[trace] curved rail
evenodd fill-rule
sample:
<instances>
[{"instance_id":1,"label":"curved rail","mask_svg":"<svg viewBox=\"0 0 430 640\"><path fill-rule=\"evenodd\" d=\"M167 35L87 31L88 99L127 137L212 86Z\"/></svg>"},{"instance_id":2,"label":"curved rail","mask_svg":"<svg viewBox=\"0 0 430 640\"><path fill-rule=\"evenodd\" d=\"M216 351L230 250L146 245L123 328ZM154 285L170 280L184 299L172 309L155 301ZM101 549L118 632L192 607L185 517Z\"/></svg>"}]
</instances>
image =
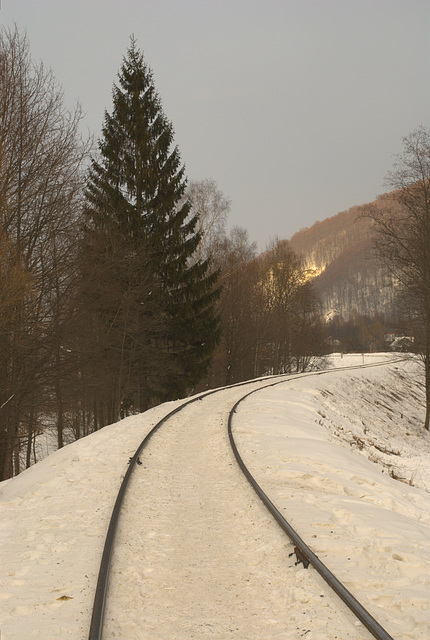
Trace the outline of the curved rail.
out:
<instances>
[{"instance_id":1,"label":"curved rail","mask_svg":"<svg viewBox=\"0 0 430 640\"><path fill-rule=\"evenodd\" d=\"M130 460L128 468L122 482L114 505L109 524L102 555L95 595L89 633L89 640L101 640L102 636L103 624L112 552L121 507L132 472L141 453L157 430L169 419L184 408L213 394L223 390L228 387L223 387L206 392L194 397L180 405L165 416L150 430ZM279 375L270 377L283 378L277 382L272 382L251 392L279 384L287 378L292 379L309 375L321 375L329 372L350 369L374 367L399 361L394 360L386 363L373 363L364 365L341 367L329 370L306 373L291 377L291 375ZM243 471L251 483L255 482L241 459L234 442L231 432L231 417L240 402L251 394L247 393L235 406L229 418L229 436L237 459ZM228 388L233 388L260 382L268 379L268 376L256 379L242 382L231 385ZM291 530L291 534L297 537L296 547L307 547L290 526L286 523ZM387 634L376 636L379 640L394 640ZM316 567L310 558L313 554L309 549L309 560ZM260 497L263 501L264 492L260 489L261 493ZM272 512L278 522L282 525L277 516ZM268 503L272 504L269 499L265 496ZM284 520L280 513L280 519ZM276 512L276 507L272 506Z\"/></svg>"},{"instance_id":2,"label":"curved rail","mask_svg":"<svg viewBox=\"0 0 430 640\"><path fill-rule=\"evenodd\" d=\"M105 541L100 567L97 585L95 595L89 635L89 640L101 640L109 574L114 541L120 510L130 477L141 452L146 446L150 439L156 432L167 420L186 406L206 396L200 396L191 399L178 407L166 415L163 419L158 422L146 436L129 462L129 466L120 487L112 513Z\"/></svg>"},{"instance_id":3,"label":"curved rail","mask_svg":"<svg viewBox=\"0 0 430 640\"><path fill-rule=\"evenodd\" d=\"M151 438L162 425L169 419L184 408L195 402L199 401L208 396L225 389L225 387L220 389L215 389L194 397L180 405L165 416L148 433L137 449L133 457L130 459L129 466L121 484L112 512L103 550L95 594L89 634L89 640L101 640L102 636L104 614L107 594L109 574L114 541L122 503L132 472L141 453ZM229 386L231 387L237 387L260 382L266 378L260 378L254 380L242 382Z\"/></svg>"},{"instance_id":4,"label":"curved rail","mask_svg":"<svg viewBox=\"0 0 430 640\"><path fill-rule=\"evenodd\" d=\"M312 551L274 505L256 481L249 471L240 455L233 436L232 429L233 417L239 405L251 395L263 389L257 389L250 392L237 401L230 413L228 423L228 432L230 443L237 461L243 473L259 497L283 529L298 550L297 558L304 559L312 565L348 607L377 640L394 640L388 633L355 598L348 590ZM280 381L267 386L273 386L284 383ZM327 372L317 372L315 375L320 375Z\"/></svg>"}]
</instances>

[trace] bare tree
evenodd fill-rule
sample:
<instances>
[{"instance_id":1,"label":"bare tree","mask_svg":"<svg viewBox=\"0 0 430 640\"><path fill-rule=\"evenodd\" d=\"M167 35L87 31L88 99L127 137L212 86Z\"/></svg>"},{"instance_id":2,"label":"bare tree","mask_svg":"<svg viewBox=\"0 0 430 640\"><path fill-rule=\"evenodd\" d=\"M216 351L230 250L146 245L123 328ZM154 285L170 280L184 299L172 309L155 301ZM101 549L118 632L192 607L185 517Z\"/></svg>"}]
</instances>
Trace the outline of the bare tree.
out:
<instances>
[{"instance_id":1,"label":"bare tree","mask_svg":"<svg viewBox=\"0 0 430 640\"><path fill-rule=\"evenodd\" d=\"M394 191L382 197L376 205L369 205L364 215L372 219L375 232L374 248L378 257L393 275L400 286L407 304L424 364L425 373L426 407L425 428L429 431L430 415L430 130L421 126L403 139L403 151L396 157L396 161L386 180L386 186Z\"/></svg>"},{"instance_id":2,"label":"bare tree","mask_svg":"<svg viewBox=\"0 0 430 640\"><path fill-rule=\"evenodd\" d=\"M186 191L186 196L189 200L191 204L191 214L198 217L198 221L196 231L201 235L201 240L197 248L197 260L215 259L215 255L220 249L220 247L226 236L225 226L232 202L226 197L218 187L215 181L210 179L205 179L200 181L192 181Z\"/></svg>"},{"instance_id":3,"label":"bare tree","mask_svg":"<svg viewBox=\"0 0 430 640\"><path fill-rule=\"evenodd\" d=\"M300 258L294 253L286 242L275 240L270 247L260 258L260 273L258 285L261 300L259 305L260 311L266 318L266 329L261 338L265 344L264 358L258 357L264 367L274 373L285 373L293 370L304 371L310 364L313 357L321 355L322 345L322 327L317 297L310 282L306 280L306 271Z\"/></svg>"},{"instance_id":4,"label":"bare tree","mask_svg":"<svg viewBox=\"0 0 430 640\"><path fill-rule=\"evenodd\" d=\"M255 261L256 245L249 240L247 231L238 227L234 227L223 244L222 250L221 279L222 291L220 303L220 309L222 332L222 346L224 350L225 384L229 384L242 380L254 377L254 365L255 347L258 330L258 317L255 313L254 297L257 273Z\"/></svg>"},{"instance_id":5,"label":"bare tree","mask_svg":"<svg viewBox=\"0 0 430 640\"><path fill-rule=\"evenodd\" d=\"M51 409L53 397L58 396L54 406L61 407L60 388L51 382L59 379L61 336L60 328L65 318L66 300L73 275L73 258L79 226L80 199L83 185L82 167L87 155L89 144L82 141L79 131L82 114L79 106L71 112L65 108L63 94L50 71L32 62L26 37L16 29L0 31L0 235L7 243L8 251L2 253L2 272L8 273L8 285L15 290L15 304L7 309L7 318L0 317L2 335L9 323L11 327L2 343L0 391L1 422L0 443L0 476L6 478L20 470L20 451L25 440L30 445L37 416ZM61 447L61 417L59 417L59 443Z\"/></svg>"},{"instance_id":6,"label":"bare tree","mask_svg":"<svg viewBox=\"0 0 430 640\"><path fill-rule=\"evenodd\" d=\"M256 267L255 263L256 251L256 244L250 241L246 230L235 226L225 238L220 243L213 259L214 266L220 273L219 281L221 286L221 293L218 303L217 310L221 319L221 339L215 350L212 362L207 376L198 388L215 387L254 377L254 364L256 333L253 299L255 289Z\"/></svg>"},{"instance_id":7,"label":"bare tree","mask_svg":"<svg viewBox=\"0 0 430 640\"><path fill-rule=\"evenodd\" d=\"M306 272L301 261L284 241L274 241L264 254L257 256L255 243L250 243L246 230L235 227L220 246L216 264L220 271L222 290L219 305L222 334L206 384L211 387L229 384L271 373L286 373L294 370L301 371L317 366L324 349L324 329L317 297L310 282L306 281Z\"/></svg>"}]
</instances>

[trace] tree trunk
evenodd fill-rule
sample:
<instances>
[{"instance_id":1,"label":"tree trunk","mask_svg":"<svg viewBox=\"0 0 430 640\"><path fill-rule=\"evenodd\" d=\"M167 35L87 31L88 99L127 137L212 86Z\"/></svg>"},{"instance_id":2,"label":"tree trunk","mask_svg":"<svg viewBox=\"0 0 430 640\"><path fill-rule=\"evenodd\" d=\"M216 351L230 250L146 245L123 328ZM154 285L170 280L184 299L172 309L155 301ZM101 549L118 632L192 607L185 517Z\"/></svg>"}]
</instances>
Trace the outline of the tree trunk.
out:
<instances>
[{"instance_id":1,"label":"tree trunk","mask_svg":"<svg viewBox=\"0 0 430 640\"><path fill-rule=\"evenodd\" d=\"M428 325L427 330L427 336L425 357L424 361L425 371L425 384L426 406L426 410L425 423L424 425L426 430L430 431L430 328Z\"/></svg>"},{"instance_id":2,"label":"tree trunk","mask_svg":"<svg viewBox=\"0 0 430 640\"><path fill-rule=\"evenodd\" d=\"M28 422L27 437L27 441L26 464L26 468L29 468L31 464L31 455L33 444L33 439L34 431L33 427L34 421L34 393L32 393L31 400L30 413Z\"/></svg>"}]
</instances>

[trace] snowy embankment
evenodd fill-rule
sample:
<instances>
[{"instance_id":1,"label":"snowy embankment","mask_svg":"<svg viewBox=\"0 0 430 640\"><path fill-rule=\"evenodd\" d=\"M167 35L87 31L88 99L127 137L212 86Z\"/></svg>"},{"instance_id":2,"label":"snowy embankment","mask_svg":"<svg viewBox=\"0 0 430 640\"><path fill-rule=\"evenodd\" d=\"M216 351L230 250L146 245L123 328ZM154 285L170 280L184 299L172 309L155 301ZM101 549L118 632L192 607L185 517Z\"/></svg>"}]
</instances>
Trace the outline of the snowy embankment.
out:
<instances>
[{"instance_id":1,"label":"snowy embankment","mask_svg":"<svg viewBox=\"0 0 430 640\"><path fill-rule=\"evenodd\" d=\"M241 454L259 483L305 541L394 638L427 639L430 635L429 609L430 529L430 435L423 431L423 396L416 363L408 361L382 367L301 377L256 393L240 405L233 427ZM308 639L370 638L362 627L348 632L329 614L325 629L321 622L322 611L333 601L316 585L317 601L313 595L314 572L293 565L285 542L277 550L277 524L272 532L256 498L250 496L227 448L223 419L235 392L227 392L225 403L213 400L206 430L198 411L205 403L194 404L187 426L178 424L159 436L160 443L145 451L143 465L136 469L136 494L119 533L122 551L117 553L113 579L126 579L124 586L112 584L111 593L123 595L123 616L115 615L112 637L137 638L177 638L230 637ZM1 518L1 640L40 638L85 639L88 633L90 614L105 531L117 491L128 460L151 427L178 404L180 400L124 420L68 446L13 479L0 484ZM210 546L209 575L203 583L197 567L186 568L181 554L200 556L191 536ZM176 506L176 536L172 538L169 520L161 530L168 504ZM362 363L362 357L332 358L336 367ZM244 566L249 573L246 599L239 590ZM231 546L232 558L224 569L217 541L223 540L223 560ZM180 580L175 588L173 571L162 566L170 555ZM277 575L268 577L273 552L278 553ZM188 606L186 623L179 621L178 605ZM150 489L159 501L155 507L147 494L155 472L157 479ZM128 548L130 528L135 532L137 551ZM215 489L208 498L203 482L208 478ZM129 619L137 604L140 610L141 622ZM208 523L203 506L209 498L212 506ZM251 537L242 529L252 515ZM382 359L378 355L365 357L365 363ZM186 470L182 486L178 486L180 470ZM261 558L247 545L250 537ZM238 496L238 491L246 492L246 505ZM194 498L197 483L202 483L198 499ZM179 507L179 497L185 498L187 508ZM179 442L182 448L179 459L174 452ZM198 595L188 600L188 588ZM152 555L156 569L148 568ZM204 608L195 600L200 594ZM237 397L249 390L244 386Z\"/></svg>"}]
</instances>

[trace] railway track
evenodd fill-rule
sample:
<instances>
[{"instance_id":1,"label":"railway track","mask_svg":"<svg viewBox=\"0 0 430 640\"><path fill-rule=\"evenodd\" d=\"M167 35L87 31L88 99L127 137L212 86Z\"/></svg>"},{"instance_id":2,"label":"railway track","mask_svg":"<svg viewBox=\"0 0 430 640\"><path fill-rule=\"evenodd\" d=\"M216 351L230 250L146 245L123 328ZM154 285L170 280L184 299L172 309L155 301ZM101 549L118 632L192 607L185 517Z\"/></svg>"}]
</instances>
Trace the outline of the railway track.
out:
<instances>
[{"instance_id":1,"label":"railway track","mask_svg":"<svg viewBox=\"0 0 430 640\"><path fill-rule=\"evenodd\" d=\"M344 624L350 624L351 631L335 637L359 639L372 635L380 640L393 640L390 636L324 565L285 519L254 479L244 463L234 440L234 416L241 402L259 390L287 382L299 376L281 376L271 379L262 379L219 390L214 390L188 400L165 416L146 436L130 461L116 500L106 538L96 591L89 635L89 640L99 640L110 637L135 637L156 638L156 617L162 615L167 637L177 637L176 612L166 610L160 613L151 601L151 592L158 589L175 592L174 600L189 621L188 637L223 637L217 626L216 604L227 608L241 578L235 576L235 569L227 563L222 569L224 586L220 587L217 580L219 547L221 519L229 518L232 530L231 539L224 540L221 555L228 557L228 552L238 552L256 532L249 525L249 511L268 527L274 524L262 505L266 506L281 528L275 526L274 542L269 544L262 535L255 537L255 566L245 579L255 586L246 585L249 596L235 595L239 600L239 614L237 620L232 616L230 633L240 630L240 624L250 624L247 616L254 615L270 635L276 638L283 623L278 614L272 614L265 604L257 606L251 615L246 598L255 600L255 591L266 587L266 570L260 572L258 554L262 548L265 554L276 556L274 562L278 568L275 587L268 590L265 602L270 604L273 594L283 609L288 603L283 595L291 592L291 572L287 567L295 563L288 558L294 548L297 557L312 566L337 595L322 594L322 581L316 581L314 600L325 598L324 609L339 609L337 596L347 605L348 613L341 608L340 615ZM198 439L188 433L188 444L183 436L187 423L195 426L197 413L211 416L211 427L208 431L208 441L214 433L218 440L213 449L218 457L214 469L206 472L212 483L210 492L202 488L201 480L192 469L192 459L199 454L190 451L190 443ZM144 610L141 616L148 628L148 635L130 627L122 636L117 631L130 626L129 611L134 605L127 601L127 582L131 580L143 581L142 596ZM240 498L242 502L231 504L227 513L217 517L220 500L231 484L242 485L239 469L233 462L232 450L239 465L259 499L251 498L249 491ZM200 505L199 517L206 519L207 527L203 540L201 536L202 527L190 522L186 531L177 529L177 523L185 521L190 510L189 500ZM151 567L170 561L180 546L185 562L178 566L172 565L171 576L156 578ZM155 503L150 487L165 482L161 470L166 468L171 472L170 484L166 485L166 495L161 504ZM309 631L305 615L299 611L285 616L285 624L293 624L304 638ZM121 577L116 588L115 554L125 553L131 568L130 576ZM126 513L135 513L142 499L147 502L147 520L139 525L127 523ZM120 596L124 604L119 614L107 612L109 597L114 601ZM309 590L310 576L294 572L295 577ZM192 621L197 606L202 610L200 626ZM368 629L369 634L354 626L353 615ZM230 403L231 414L218 407ZM220 468L227 470L226 478L220 479ZM231 502L231 493L225 493L224 503ZM308 609L307 603L299 602L299 608ZM326 371L299 375L324 375ZM178 584L187 585L183 592ZM289 538L283 539L281 529ZM196 604L197 598L203 601L201 605ZM224 445L230 443L231 451Z\"/></svg>"}]
</instances>

